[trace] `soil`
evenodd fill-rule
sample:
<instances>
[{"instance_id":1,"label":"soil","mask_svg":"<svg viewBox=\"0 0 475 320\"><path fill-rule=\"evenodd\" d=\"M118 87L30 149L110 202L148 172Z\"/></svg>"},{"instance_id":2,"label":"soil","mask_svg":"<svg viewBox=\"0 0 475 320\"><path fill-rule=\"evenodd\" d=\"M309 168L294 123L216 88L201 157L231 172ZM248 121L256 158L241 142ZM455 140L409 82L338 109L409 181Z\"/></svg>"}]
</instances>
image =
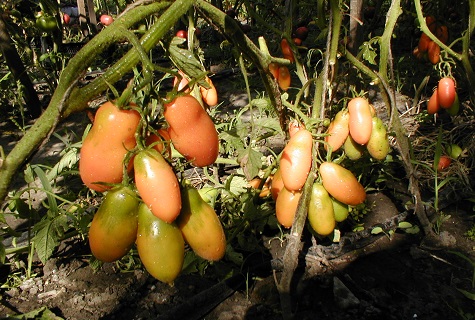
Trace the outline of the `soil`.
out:
<instances>
[{"instance_id":1,"label":"soil","mask_svg":"<svg viewBox=\"0 0 475 320\"><path fill-rule=\"evenodd\" d=\"M443 211L448 218L440 227L437 234L439 245L435 248L425 238L422 231L411 234L393 226L379 234L369 234L363 239L350 232L344 234L340 245L319 240L319 245L307 232L299 265L294 275L292 290L289 294L295 319L473 319L475 315L475 304L460 291L473 292L472 281L475 268L474 242L463 236L474 222L471 204L462 202L450 203ZM221 282L212 271L218 270L219 264L213 265L203 276L196 273L182 275L170 286L157 281L141 268L124 273L116 263L106 263L97 271L89 265L89 248L86 241L76 238L63 242L52 259L43 265L37 261L31 278L18 277L16 286L1 288L0 317L6 318L16 314L25 314L26 319L45 317L49 319L61 318L75 320L116 319L282 319L281 299L276 284L282 273L282 257L285 252L286 242L271 235L263 235L262 242L267 251L258 256L252 256L241 273ZM400 198L376 191L369 194L370 212L365 221L366 233L374 226L387 225L405 211ZM35 156L34 161L45 161L57 155L64 146L53 137ZM0 274L3 282L10 271L19 272L25 265L3 267ZM244 103L238 94L221 95L236 105ZM87 123L86 115L78 115L72 121L64 124L57 131L71 123ZM335 252L335 247L342 251L341 255L327 256L326 252ZM416 218L409 214L406 220L417 226ZM2 143L3 147L14 144L14 136L10 136L11 143ZM7 123L2 123L2 132L7 127ZM19 221L8 221L13 225Z\"/></svg>"}]
</instances>

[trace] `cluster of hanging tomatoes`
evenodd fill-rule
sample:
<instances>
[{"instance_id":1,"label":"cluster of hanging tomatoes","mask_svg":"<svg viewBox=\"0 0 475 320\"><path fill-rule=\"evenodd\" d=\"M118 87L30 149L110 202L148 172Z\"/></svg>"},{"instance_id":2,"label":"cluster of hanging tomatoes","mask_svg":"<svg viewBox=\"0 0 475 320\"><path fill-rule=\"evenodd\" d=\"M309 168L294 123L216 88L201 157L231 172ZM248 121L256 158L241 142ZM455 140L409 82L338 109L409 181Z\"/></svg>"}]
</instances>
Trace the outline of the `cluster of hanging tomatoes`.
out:
<instances>
[{"instance_id":1,"label":"cluster of hanging tomatoes","mask_svg":"<svg viewBox=\"0 0 475 320\"><path fill-rule=\"evenodd\" d=\"M428 60L434 65L440 62L440 46L436 43L426 34L422 33L419 39L418 46L413 49L413 55L419 60L424 61ZM447 44L449 39L448 30L447 26L439 22L432 16L427 16L425 19L427 25L431 33L435 35L443 44Z\"/></svg>"},{"instance_id":2,"label":"cluster of hanging tomatoes","mask_svg":"<svg viewBox=\"0 0 475 320\"><path fill-rule=\"evenodd\" d=\"M185 89L170 101L163 104L163 117L167 125L157 131L144 124L146 117L141 115L142 111L133 102L121 109L112 101L106 102L99 107L95 115L93 125L84 140L80 151L79 172L83 183L92 190L105 193L103 200L92 220L89 231L89 244L93 255L100 261L113 262L125 256L134 245L146 270L157 279L166 283L172 283L181 272L184 260L185 243L201 258L212 261L220 260L225 255L226 241L224 230L214 209L202 199L197 189L184 181L179 181L173 165L171 145L193 166L201 167L213 164L218 157L219 145L218 135L213 122L203 106ZM211 105L216 103L208 98L217 96L214 85L210 85L202 90L202 100Z\"/></svg>"},{"instance_id":3,"label":"cluster of hanging tomatoes","mask_svg":"<svg viewBox=\"0 0 475 320\"><path fill-rule=\"evenodd\" d=\"M444 77L439 80L437 87L434 90L427 104L427 110L429 114L436 114L443 109L450 115L453 116L457 115L460 109L460 103L456 89L456 85L454 79L450 77Z\"/></svg>"}]
</instances>

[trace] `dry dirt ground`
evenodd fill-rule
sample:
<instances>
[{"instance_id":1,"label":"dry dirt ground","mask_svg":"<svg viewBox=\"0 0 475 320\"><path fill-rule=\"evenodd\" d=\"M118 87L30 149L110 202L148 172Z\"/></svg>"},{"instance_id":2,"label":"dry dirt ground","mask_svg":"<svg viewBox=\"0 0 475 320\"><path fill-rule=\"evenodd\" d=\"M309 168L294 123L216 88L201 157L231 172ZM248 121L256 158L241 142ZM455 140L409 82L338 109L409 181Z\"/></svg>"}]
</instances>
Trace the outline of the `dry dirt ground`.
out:
<instances>
[{"instance_id":1,"label":"dry dirt ground","mask_svg":"<svg viewBox=\"0 0 475 320\"><path fill-rule=\"evenodd\" d=\"M451 217L441 225L438 236L445 246L434 248L424 241L422 232L412 235L395 228L395 234L376 234L344 244L341 256L330 259L324 253L333 244L322 242L317 246L307 233L299 267L296 271L290 295L295 319L475 319L475 306L473 301L464 296L460 290L473 292L472 281L475 269L474 243L463 236L473 223L473 214L471 203L452 203L443 212ZM249 262L240 274L221 282L212 276L213 267L203 276L196 274L181 275L172 286L158 282L141 269L122 273L115 263L106 263L96 273L88 263L89 248L86 241L75 239L64 242L54 256L44 266L38 263L34 269L35 277L22 281L18 287L1 289L0 318L7 318L12 315L29 313L25 318L50 319L61 318L73 320L118 319L282 319L281 300L274 281L281 276L280 260L287 244L269 235L263 235L262 241L267 250L257 257L249 257ZM369 227L390 221L404 211L391 194L371 193L368 200L372 211L365 225ZM36 157L54 156L54 145L60 149L62 144L52 139ZM0 270L0 277L3 283L7 274L15 269L4 266ZM405 219L417 225L416 218L410 215ZM9 132L2 122L2 132ZM2 138L15 138L2 134Z\"/></svg>"}]
</instances>

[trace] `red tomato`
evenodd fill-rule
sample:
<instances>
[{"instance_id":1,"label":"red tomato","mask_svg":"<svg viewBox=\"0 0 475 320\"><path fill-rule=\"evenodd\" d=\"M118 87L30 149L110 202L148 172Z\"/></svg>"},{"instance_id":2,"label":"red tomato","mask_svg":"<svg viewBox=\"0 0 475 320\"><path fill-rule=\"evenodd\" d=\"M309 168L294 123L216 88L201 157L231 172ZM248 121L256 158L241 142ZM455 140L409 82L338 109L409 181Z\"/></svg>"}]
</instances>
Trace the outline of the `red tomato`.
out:
<instances>
[{"instance_id":1,"label":"red tomato","mask_svg":"<svg viewBox=\"0 0 475 320\"><path fill-rule=\"evenodd\" d=\"M108 15L105 14L100 16L100 21L103 25L108 26L114 21L113 17L109 15Z\"/></svg>"},{"instance_id":2,"label":"red tomato","mask_svg":"<svg viewBox=\"0 0 475 320\"><path fill-rule=\"evenodd\" d=\"M278 72L279 72L277 80L280 88L285 91L290 87L291 81L291 76L289 70L286 66L280 66Z\"/></svg>"},{"instance_id":3,"label":"red tomato","mask_svg":"<svg viewBox=\"0 0 475 320\"><path fill-rule=\"evenodd\" d=\"M215 127L213 121L197 100L190 95L176 97L172 102L165 104L164 116L169 125L168 131L175 149L195 166L200 167L211 165L216 161L219 151L219 138Z\"/></svg>"},{"instance_id":4,"label":"red tomato","mask_svg":"<svg viewBox=\"0 0 475 320\"><path fill-rule=\"evenodd\" d=\"M187 31L185 30L179 30L176 32L176 36L184 39L187 39Z\"/></svg>"},{"instance_id":5,"label":"red tomato","mask_svg":"<svg viewBox=\"0 0 475 320\"><path fill-rule=\"evenodd\" d=\"M436 88L433 92L433 93L428 102L427 106L427 110L429 114L437 114L440 109L439 99L438 94L438 89Z\"/></svg>"},{"instance_id":6,"label":"red tomato","mask_svg":"<svg viewBox=\"0 0 475 320\"><path fill-rule=\"evenodd\" d=\"M433 33L435 32L437 24L436 25L436 20L434 16L428 16L425 18L426 22L426 23L430 31Z\"/></svg>"},{"instance_id":7,"label":"red tomato","mask_svg":"<svg viewBox=\"0 0 475 320\"><path fill-rule=\"evenodd\" d=\"M440 59L440 48L438 44L432 41L431 41L428 46L428 56L429 60L432 64L436 64L439 63Z\"/></svg>"},{"instance_id":8,"label":"red tomato","mask_svg":"<svg viewBox=\"0 0 475 320\"><path fill-rule=\"evenodd\" d=\"M106 102L100 106L95 116L94 123L84 141L80 151L79 172L81 178L85 185L93 190L103 192L111 187L100 184L100 182L112 184L121 182L123 177L124 162L126 154L136 146L135 133L141 118L139 113L134 110L121 110L111 102ZM128 166L129 172L132 168L132 161Z\"/></svg>"},{"instance_id":9,"label":"red tomato","mask_svg":"<svg viewBox=\"0 0 475 320\"><path fill-rule=\"evenodd\" d=\"M439 160L439 162L437 168L438 171L442 171L446 169L450 166L452 160L451 159L451 158L445 155L442 155Z\"/></svg>"},{"instance_id":10,"label":"red tomato","mask_svg":"<svg viewBox=\"0 0 475 320\"><path fill-rule=\"evenodd\" d=\"M288 39L283 38L281 41L281 49L284 57L292 62L294 62L294 56L291 48L287 40Z\"/></svg>"},{"instance_id":11,"label":"red tomato","mask_svg":"<svg viewBox=\"0 0 475 320\"><path fill-rule=\"evenodd\" d=\"M295 30L295 37L303 41L307 38L309 31L307 27L303 26L301 26Z\"/></svg>"},{"instance_id":12,"label":"red tomato","mask_svg":"<svg viewBox=\"0 0 475 320\"><path fill-rule=\"evenodd\" d=\"M364 98L359 97L351 99L348 104L349 120L349 133L355 142L364 145L369 141L371 135L372 127L372 121L371 108L368 102L369 101Z\"/></svg>"},{"instance_id":13,"label":"red tomato","mask_svg":"<svg viewBox=\"0 0 475 320\"><path fill-rule=\"evenodd\" d=\"M419 52L421 52L423 53L428 51L429 44L432 40L424 33L422 33L419 40L418 46Z\"/></svg>"},{"instance_id":14,"label":"red tomato","mask_svg":"<svg viewBox=\"0 0 475 320\"><path fill-rule=\"evenodd\" d=\"M439 103L442 108L446 109L450 108L453 104L455 100L456 89L455 88L455 83L453 79L448 77L447 77L440 79L438 85L437 90L438 88L438 99Z\"/></svg>"},{"instance_id":15,"label":"red tomato","mask_svg":"<svg viewBox=\"0 0 475 320\"><path fill-rule=\"evenodd\" d=\"M297 131L284 148L280 162L280 167L284 186L290 191L296 191L302 188L310 171L312 159L312 151L313 139L311 134L307 129L302 129Z\"/></svg>"},{"instance_id":16,"label":"red tomato","mask_svg":"<svg viewBox=\"0 0 475 320\"><path fill-rule=\"evenodd\" d=\"M69 24L71 19L69 15L65 13L63 15L63 20L64 24L68 25Z\"/></svg>"},{"instance_id":17,"label":"red tomato","mask_svg":"<svg viewBox=\"0 0 475 320\"><path fill-rule=\"evenodd\" d=\"M298 46L300 46L302 44L302 40L299 38L294 38L292 39L295 45L296 44Z\"/></svg>"},{"instance_id":18,"label":"red tomato","mask_svg":"<svg viewBox=\"0 0 475 320\"><path fill-rule=\"evenodd\" d=\"M144 202L156 217L168 223L173 222L179 214L181 209L181 201L180 186L176 176L172 168L159 152L154 149L146 149L139 152L134 159L135 183L139 194Z\"/></svg>"},{"instance_id":19,"label":"red tomato","mask_svg":"<svg viewBox=\"0 0 475 320\"><path fill-rule=\"evenodd\" d=\"M279 74L279 65L277 63L271 62L268 67L269 69L269 70L276 80L278 80Z\"/></svg>"}]
</instances>

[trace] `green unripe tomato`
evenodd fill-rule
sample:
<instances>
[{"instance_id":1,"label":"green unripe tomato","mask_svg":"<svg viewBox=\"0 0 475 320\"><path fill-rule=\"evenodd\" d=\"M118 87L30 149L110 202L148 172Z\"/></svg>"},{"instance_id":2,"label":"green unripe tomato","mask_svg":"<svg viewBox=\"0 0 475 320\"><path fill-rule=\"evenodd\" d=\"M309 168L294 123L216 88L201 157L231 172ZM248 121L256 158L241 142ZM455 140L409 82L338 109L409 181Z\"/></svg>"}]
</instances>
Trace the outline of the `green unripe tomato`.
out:
<instances>
[{"instance_id":1,"label":"green unripe tomato","mask_svg":"<svg viewBox=\"0 0 475 320\"><path fill-rule=\"evenodd\" d=\"M35 24L37 28L44 32L49 33L50 33L56 29L57 29L57 22L55 17L53 16L41 15L43 16L38 17Z\"/></svg>"}]
</instances>

